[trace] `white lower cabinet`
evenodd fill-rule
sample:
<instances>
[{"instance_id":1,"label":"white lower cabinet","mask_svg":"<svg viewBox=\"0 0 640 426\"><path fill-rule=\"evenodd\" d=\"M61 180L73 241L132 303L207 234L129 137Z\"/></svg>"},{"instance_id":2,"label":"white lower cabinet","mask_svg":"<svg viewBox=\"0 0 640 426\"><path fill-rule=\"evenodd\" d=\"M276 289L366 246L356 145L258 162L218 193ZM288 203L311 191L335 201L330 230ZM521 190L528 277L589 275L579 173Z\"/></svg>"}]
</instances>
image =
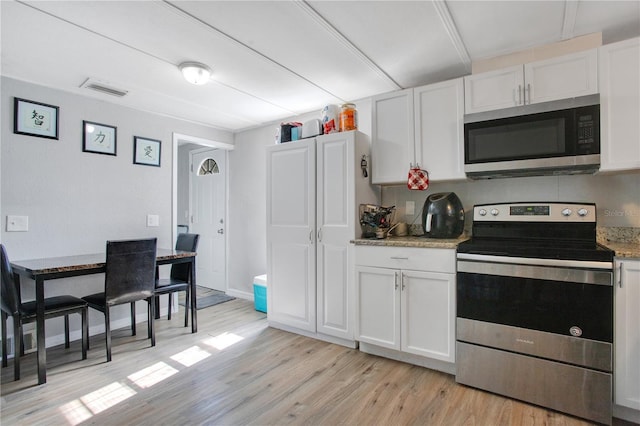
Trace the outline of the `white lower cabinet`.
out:
<instances>
[{"instance_id":1,"label":"white lower cabinet","mask_svg":"<svg viewBox=\"0 0 640 426\"><path fill-rule=\"evenodd\" d=\"M635 410L640 410L640 260L618 258L616 262L615 277L615 289L614 293L615 305L614 350L615 355L614 364L614 404ZM636 421L640 418L640 413L635 413L638 414Z\"/></svg>"},{"instance_id":2,"label":"white lower cabinet","mask_svg":"<svg viewBox=\"0 0 640 426\"><path fill-rule=\"evenodd\" d=\"M455 362L455 250L449 249L382 247L356 246L356 284L358 304L357 338L360 342L378 347L452 364Z\"/></svg>"}]
</instances>

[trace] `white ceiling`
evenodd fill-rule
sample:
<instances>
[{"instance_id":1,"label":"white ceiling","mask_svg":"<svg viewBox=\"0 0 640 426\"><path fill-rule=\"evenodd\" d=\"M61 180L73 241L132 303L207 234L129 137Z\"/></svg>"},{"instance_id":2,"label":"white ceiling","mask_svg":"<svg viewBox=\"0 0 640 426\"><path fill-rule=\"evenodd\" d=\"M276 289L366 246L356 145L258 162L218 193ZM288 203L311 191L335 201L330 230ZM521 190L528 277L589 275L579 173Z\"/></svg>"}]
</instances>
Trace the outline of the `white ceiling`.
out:
<instances>
[{"instance_id":1,"label":"white ceiling","mask_svg":"<svg viewBox=\"0 0 640 426\"><path fill-rule=\"evenodd\" d=\"M471 72L471 62L600 31L604 44L640 35L640 0L627 1L428 1L22 1L4 0L0 1L2 75L231 131L238 131L320 109L325 105L357 100L381 93L462 76ZM183 79L176 65L186 61L202 62L213 68L213 79L204 86L193 86ZM129 92L120 99L80 87L88 77Z\"/></svg>"}]
</instances>

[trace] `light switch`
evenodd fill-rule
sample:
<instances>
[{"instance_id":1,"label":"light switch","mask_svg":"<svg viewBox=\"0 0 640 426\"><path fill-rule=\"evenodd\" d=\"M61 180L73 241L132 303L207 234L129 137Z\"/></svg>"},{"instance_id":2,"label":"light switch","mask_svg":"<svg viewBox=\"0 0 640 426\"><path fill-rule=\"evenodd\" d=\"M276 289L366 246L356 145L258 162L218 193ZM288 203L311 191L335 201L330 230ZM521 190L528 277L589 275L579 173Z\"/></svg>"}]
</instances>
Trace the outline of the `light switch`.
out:
<instances>
[{"instance_id":1,"label":"light switch","mask_svg":"<svg viewBox=\"0 0 640 426\"><path fill-rule=\"evenodd\" d=\"M149 214L148 216L147 214L147 226L150 227L158 227L159 225L159 216L157 215L153 215Z\"/></svg>"},{"instance_id":2,"label":"light switch","mask_svg":"<svg viewBox=\"0 0 640 426\"><path fill-rule=\"evenodd\" d=\"M405 211L405 215L414 215L415 213L415 202L413 201L406 201Z\"/></svg>"},{"instance_id":3,"label":"light switch","mask_svg":"<svg viewBox=\"0 0 640 426\"><path fill-rule=\"evenodd\" d=\"M7 221L6 228L7 232L24 232L28 231L28 216L23 216L7 215Z\"/></svg>"}]
</instances>

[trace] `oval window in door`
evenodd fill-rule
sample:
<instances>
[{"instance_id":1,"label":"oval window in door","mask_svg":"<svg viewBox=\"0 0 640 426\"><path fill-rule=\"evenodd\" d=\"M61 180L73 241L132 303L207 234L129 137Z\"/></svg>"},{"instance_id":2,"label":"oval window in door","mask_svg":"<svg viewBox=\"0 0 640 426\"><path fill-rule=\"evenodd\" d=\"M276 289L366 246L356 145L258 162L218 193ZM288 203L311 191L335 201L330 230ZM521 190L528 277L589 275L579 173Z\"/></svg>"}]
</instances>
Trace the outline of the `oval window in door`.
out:
<instances>
[{"instance_id":1,"label":"oval window in door","mask_svg":"<svg viewBox=\"0 0 640 426\"><path fill-rule=\"evenodd\" d=\"M211 158L207 158L202 162L198 171L198 176L200 176L212 174L218 174L219 172L219 167L215 160Z\"/></svg>"}]
</instances>

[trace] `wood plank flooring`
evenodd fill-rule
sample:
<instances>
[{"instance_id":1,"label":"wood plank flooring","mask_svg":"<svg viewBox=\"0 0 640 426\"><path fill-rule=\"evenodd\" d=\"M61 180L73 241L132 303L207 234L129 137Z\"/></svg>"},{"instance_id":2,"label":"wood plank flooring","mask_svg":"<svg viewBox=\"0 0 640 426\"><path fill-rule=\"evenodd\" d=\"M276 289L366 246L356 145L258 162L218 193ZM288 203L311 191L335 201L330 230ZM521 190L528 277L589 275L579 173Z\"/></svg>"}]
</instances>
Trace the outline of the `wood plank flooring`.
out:
<instances>
[{"instance_id":1,"label":"wood plank flooring","mask_svg":"<svg viewBox=\"0 0 640 426\"><path fill-rule=\"evenodd\" d=\"M419 367L365 354L357 351L267 327L266 314L254 311L252 302L237 299L198 311L199 333L192 335L189 328L182 327L182 314L157 320L157 346L152 349L144 331L133 338L127 330L115 330L113 337L113 362L105 363L104 336L92 336L88 359L82 362L79 342L73 342L69 351L61 347L48 349L48 383L36 386L35 353L22 359L22 380L14 383L12 362L2 372L0 422L4 425L65 425L88 424L111 425L404 425L553 425L574 426L591 424L579 419L456 384L452 376ZM625 424L617 419L614 424Z\"/></svg>"}]
</instances>

